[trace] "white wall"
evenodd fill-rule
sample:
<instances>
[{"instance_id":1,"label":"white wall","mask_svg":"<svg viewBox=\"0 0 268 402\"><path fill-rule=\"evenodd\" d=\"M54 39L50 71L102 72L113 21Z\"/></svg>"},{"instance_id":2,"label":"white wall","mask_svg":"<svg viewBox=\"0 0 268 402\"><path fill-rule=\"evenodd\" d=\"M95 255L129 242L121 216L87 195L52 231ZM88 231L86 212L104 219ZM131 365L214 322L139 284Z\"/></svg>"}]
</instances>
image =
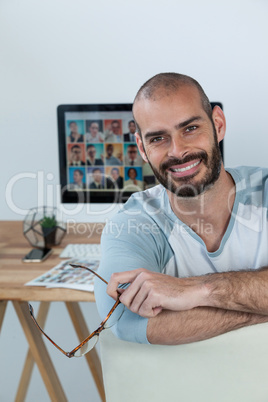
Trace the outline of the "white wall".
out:
<instances>
[{"instance_id":1,"label":"white wall","mask_svg":"<svg viewBox=\"0 0 268 402\"><path fill-rule=\"evenodd\" d=\"M223 102L228 124L225 145L225 160L227 167L241 164L267 165L267 125L266 98L268 90L267 72L268 68L268 26L267 22L268 4L266 0L184 0L100 0L96 1L88 0L2 0L0 4L0 134L1 138L0 179L0 220L11 219L23 219L27 209L42 204L52 204L57 194L55 189L59 181L56 108L59 104L73 103L132 102L136 92L143 82L155 74L164 71L174 71L191 75L201 83L211 100ZM15 390L26 351L26 344L13 310L9 305L1 336L0 362L1 378L6 380L1 384L0 399L7 402L14 400ZM79 360L66 362L51 351L52 358L66 387L69 401L98 401L97 393L88 378L85 364ZM59 316L65 321L66 347L74 345L76 341L69 332L69 321L63 307L56 303L50 314L47 330L60 336L56 323ZM79 221L97 221L106 219L113 211L99 215L104 205L93 205L69 216ZM27 401L49 401L37 372L34 377ZM93 330L99 319L93 304L87 317ZM72 388L72 381L78 383Z\"/></svg>"},{"instance_id":2,"label":"white wall","mask_svg":"<svg viewBox=\"0 0 268 402\"><path fill-rule=\"evenodd\" d=\"M34 0L2 0L0 16L1 91L0 130L2 142L1 165L1 200L0 219L23 219L25 212L38 204L55 204L59 180L56 109L57 105L65 103L131 102L142 83L156 73L166 71L175 71L188 74L199 80L211 100L218 100L223 102L228 124L227 137L225 143L226 165L233 166L241 164L266 165L267 128L266 119L266 106L268 59L267 43L268 31L267 19L268 3L264 0L228 0L223 2L214 0L189 0L185 1L173 0L102 0L98 1L82 0L73 1L63 0L38 1ZM107 205L79 206L79 214L75 205L70 205L70 216L80 221L97 221L110 216L113 210L105 213Z\"/></svg>"}]
</instances>

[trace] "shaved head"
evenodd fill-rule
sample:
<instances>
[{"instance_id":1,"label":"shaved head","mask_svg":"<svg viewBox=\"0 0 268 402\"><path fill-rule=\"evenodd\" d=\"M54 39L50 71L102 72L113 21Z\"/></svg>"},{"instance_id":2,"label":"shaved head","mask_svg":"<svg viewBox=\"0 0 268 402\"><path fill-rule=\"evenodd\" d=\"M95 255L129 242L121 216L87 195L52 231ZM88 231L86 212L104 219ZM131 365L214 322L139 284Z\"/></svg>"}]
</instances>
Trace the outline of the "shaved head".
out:
<instances>
[{"instance_id":1,"label":"shaved head","mask_svg":"<svg viewBox=\"0 0 268 402\"><path fill-rule=\"evenodd\" d=\"M133 113L139 134L141 135L140 127L139 126L135 114L135 107L138 102L142 100L150 100L154 101L163 97L174 93L179 91L182 87L189 86L194 87L198 90L202 107L212 122L212 110L211 105L208 98L200 84L194 79L186 75L175 73L161 73L156 75L144 83L137 93L133 105Z\"/></svg>"}]
</instances>

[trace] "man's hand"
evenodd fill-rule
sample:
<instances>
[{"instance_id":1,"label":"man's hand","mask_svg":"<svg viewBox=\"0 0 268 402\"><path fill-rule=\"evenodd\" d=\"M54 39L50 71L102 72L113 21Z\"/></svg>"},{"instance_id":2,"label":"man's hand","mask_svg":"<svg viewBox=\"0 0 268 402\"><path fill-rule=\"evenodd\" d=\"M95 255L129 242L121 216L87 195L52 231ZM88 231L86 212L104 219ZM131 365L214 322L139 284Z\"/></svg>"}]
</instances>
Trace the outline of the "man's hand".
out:
<instances>
[{"instance_id":1,"label":"man's hand","mask_svg":"<svg viewBox=\"0 0 268 402\"><path fill-rule=\"evenodd\" d=\"M113 274L109 282L107 289L107 293L116 300L118 294L117 292L119 283L130 283L129 287L123 290L119 300L133 312L148 318L154 317L164 310L178 311L191 309L195 307L206 305L205 301L208 291L206 287L198 277L186 278L177 278L164 274L152 272L145 269L141 268L135 270L118 273Z\"/></svg>"}]
</instances>

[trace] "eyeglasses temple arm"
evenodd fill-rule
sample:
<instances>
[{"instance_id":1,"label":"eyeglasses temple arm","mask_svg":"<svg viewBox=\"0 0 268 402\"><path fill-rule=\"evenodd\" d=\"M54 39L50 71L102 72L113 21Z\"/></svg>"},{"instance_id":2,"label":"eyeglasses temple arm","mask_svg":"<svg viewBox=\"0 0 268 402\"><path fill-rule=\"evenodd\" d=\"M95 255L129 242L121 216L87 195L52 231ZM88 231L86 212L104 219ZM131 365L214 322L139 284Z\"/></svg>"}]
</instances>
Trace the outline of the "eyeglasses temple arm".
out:
<instances>
[{"instance_id":1,"label":"eyeglasses temple arm","mask_svg":"<svg viewBox=\"0 0 268 402\"><path fill-rule=\"evenodd\" d=\"M96 276L106 284L108 285L108 282L93 270L92 270L89 268L85 266L81 265L72 264L70 263L69 265L74 268L82 268L87 270Z\"/></svg>"},{"instance_id":2,"label":"eyeglasses temple arm","mask_svg":"<svg viewBox=\"0 0 268 402\"><path fill-rule=\"evenodd\" d=\"M39 325L36 320L34 316L34 312L33 308L29 302L28 304L31 316L35 324L45 337L60 351L66 356L68 356L68 353L66 352L55 343L43 330Z\"/></svg>"}]
</instances>

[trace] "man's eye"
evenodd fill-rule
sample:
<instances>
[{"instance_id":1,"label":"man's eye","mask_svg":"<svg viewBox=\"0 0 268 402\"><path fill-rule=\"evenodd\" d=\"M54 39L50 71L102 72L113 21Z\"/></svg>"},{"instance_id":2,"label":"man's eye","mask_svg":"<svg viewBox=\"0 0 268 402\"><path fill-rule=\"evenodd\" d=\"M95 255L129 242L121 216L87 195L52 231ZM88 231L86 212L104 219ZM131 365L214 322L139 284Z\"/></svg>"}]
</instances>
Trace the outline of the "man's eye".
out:
<instances>
[{"instance_id":1,"label":"man's eye","mask_svg":"<svg viewBox=\"0 0 268 402\"><path fill-rule=\"evenodd\" d=\"M195 131L197 128L197 126L193 125L195 126L191 126L187 127L185 131L188 133L189 132Z\"/></svg>"},{"instance_id":2,"label":"man's eye","mask_svg":"<svg viewBox=\"0 0 268 402\"><path fill-rule=\"evenodd\" d=\"M154 143L159 142L164 139L163 138L162 136L158 136L158 137L151 138L150 143Z\"/></svg>"}]
</instances>

